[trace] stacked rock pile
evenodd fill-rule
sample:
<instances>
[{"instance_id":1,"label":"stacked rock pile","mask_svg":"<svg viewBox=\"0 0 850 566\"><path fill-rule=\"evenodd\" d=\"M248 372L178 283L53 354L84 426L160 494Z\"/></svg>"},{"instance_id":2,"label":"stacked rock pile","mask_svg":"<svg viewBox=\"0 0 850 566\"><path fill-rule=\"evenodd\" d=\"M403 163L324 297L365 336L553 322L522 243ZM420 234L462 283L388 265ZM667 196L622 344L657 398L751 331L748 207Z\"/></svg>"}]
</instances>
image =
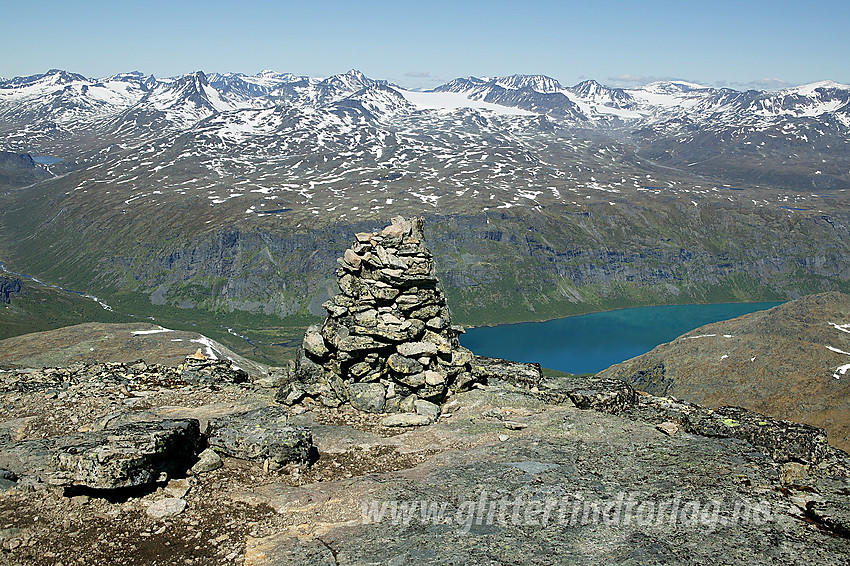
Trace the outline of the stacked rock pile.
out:
<instances>
[{"instance_id":1,"label":"stacked rock pile","mask_svg":"<svg viewBox=\"0 0 850 566\"><path fill-rule=\"evenodd\" d=\"M423 236L424 218L406 219L397 217L379 233L357 233L355 242L338 261L337 273L340 293L323 305L329 314L323 325L313 325L307 330L289 382L283 385L278 395L278 401L291 405L306 396L316 397L327 406L337 406L347 401L357 409L372 412L412 412L417 399L439 404L451 391L467 389L475 379L470 371L473 353L459 345L458 336L464 329L451 325L451 316L437 278L433 256L425 245Z\"/></svg>"}]
</instances>

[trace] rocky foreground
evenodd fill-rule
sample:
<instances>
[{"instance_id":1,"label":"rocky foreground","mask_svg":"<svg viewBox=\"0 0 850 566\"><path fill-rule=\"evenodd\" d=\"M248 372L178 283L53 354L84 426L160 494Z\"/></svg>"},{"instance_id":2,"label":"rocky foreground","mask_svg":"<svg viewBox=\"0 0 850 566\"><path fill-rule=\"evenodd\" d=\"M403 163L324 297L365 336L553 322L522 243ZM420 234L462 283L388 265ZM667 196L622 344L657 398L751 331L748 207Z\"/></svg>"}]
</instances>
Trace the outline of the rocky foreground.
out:
<instances>
[{"instance_id":1,"label":"rocky foreground","mask_svg":"<svg viewBox=\"0 0 850 566\"><path fill-rule=\"evenodd\" d=\"M618 379L542 378L537 367L476 357L472 364L483 385L453 395L419 426L394 426L393 415L362 412L345 405L333 409L309 398L291 408L274 402L273 378L249 382L228 364L195 358L180 367L114 364L0 373L0 401L3 405L0 512L3 561L13 564L393 564L416 560L436 564L672 563L850 564L850 458L827 444L822 429L779 421L738 409L713 410L636 392Z\"/></svg>"}]
</instances>

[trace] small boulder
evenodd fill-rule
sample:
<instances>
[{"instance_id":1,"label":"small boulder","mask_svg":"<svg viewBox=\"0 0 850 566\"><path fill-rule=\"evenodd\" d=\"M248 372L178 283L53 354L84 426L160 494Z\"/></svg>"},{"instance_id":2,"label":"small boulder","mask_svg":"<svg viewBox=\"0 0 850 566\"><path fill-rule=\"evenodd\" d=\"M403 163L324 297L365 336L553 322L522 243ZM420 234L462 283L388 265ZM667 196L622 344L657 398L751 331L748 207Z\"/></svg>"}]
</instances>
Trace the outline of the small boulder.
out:
<instances>
[{"instance_id":1,"label":"small boulder","mask_svg":"<svg viewBox=\"0 0 850 566\"><path fill-rule=\"evenodd\" d=\"M414 374L422 372L424 368L422 364L416 360L396 353L389 356L387 364L390 369L398 373L405 374Z\"/></svg>"},{"instance_id":2,"label":"small boulder","mask_svg":"<svg viewBox=\"0 0 850 566\"><path fill-rule=\"evenodd\" d=\"M656 429L668 436L673 436L680 431L680 427L675 423L671 421L666 421L656 426Z\"/></svg>"},{"instance_id":3,"label":"small boulder","mask_svg":"<svg viewBox=\"0 0 850 566\"><path fill-rule=\"evenodd\" d=\"M210 448L207 448L201 452L196 463L191 469L192 473L197 474L207 473L222 467L223 463L222 459L215 451Z\"/></svg>"},{"instance_id":4,"label":"small boulder","mask_svg":"<svg viewBox=\"0 0 850 566\"><path fill-rule=\"evenodd\" d=\"M423 400L415 400L413 403L416 414L425 416L434 421L439 417L441 410L439 405Z\"/></svg>"},{"instance_id":5,"label":"small boulder","mask_svg":"<svg viewBox=\"0 0 850 566\"><path fill-rule=\"evenodd\" d=\"M405 342L397 346L398 353L407 357L416 357L426 355L433 356L437 354L437 345L431 342Z\"/></svg>"},{"instance_id":6,"label":"small boulder","mask_svg":"<svg viewBox=\"0 0 850 566\"><path fill-rule=\"evenodd\" d=\"M634 389L626 383L618 379L609 378L589 379L587 386L582 388L571 391L567 394L578 409L592 409L602 412L617 414L634 405L636 401L636 395Z\"/></svg>"},{"instance_id":7,"label":"small boulder","mask_svg":"<svg viewBox=\"0 0 850 566\"><path fill-rule=\"evenodd\" d=\"M430 386L439 386L445 383L445 376L437 371L429 370L424 371L425 380L426 384Z\"/></svg>"},{"instance_id":8,"label":"small boulder","mask_svg":"<svg viewBox=\"0 0 850 566\"><path fill-rule=\"evenodd\" d=\"M149 505L146 512L150 517L157 518L161 518L178 515L184 511L186 507L186 503L183 499L172 497L159 500L154 502Z\"/></svg>"},{"instance_id":9,"label":"small boulder","mask_svg":"<svg viewBox=\"0 0 850 566\"><path fill-rule=\"evenodd\" d=\"M400 413L387 416L380 421L380 424L385 427L412 427L423 426L431 424L432 420L428 417L424 415L408 413Z\"/></svg>"},{"instance_id":10,"label":"small boulder","mask_svg":"<svg viewBox=\"0 0 850 566\"><path fill-rule=\"evenodd\" d=\"M314 324L308 328L305 334L302 345L304 350L308 353L320 359L325 357L329 352L324 340L320 332L321 326Z\"/></svg>"},{"instance_id":11,"label":"small boulder","mask_svg":"<svg viewBox=\"0 0 850 566\"><path fill-rule=\"evenodd\" d=\"M362 262L362 258L350 248L345 250L343 258L346 263L350 266L356 270L360 269Z\"/></svg>"},{"instance_id":12,"label":"small boulder","mask_svg":"<svg viewBox=\"0 0 850 566\"><path fill-rule=\"evenodd\" d=\"M237 458L262 461L268 459L278 467L291 462L308 463L313 448L312 435L308 427L289 426L285 410L281 407L264 407L250 411L229 415L209 421L206 433L210 447L217 452Z\"/></svg>"},{"instance_id":13,"label":"small boulder","mask_svg":"<svg viewBox=\"0 0 850 566\"><path fill-rule=\"evenodd\" d=\"M349 393L349 400L352 406L359 410L369 412L378 413L383 411L386 401L386 391L383 385L376 383L361 382L359 383L352 383L348 385Z\"/></svg>"}]
</instances>

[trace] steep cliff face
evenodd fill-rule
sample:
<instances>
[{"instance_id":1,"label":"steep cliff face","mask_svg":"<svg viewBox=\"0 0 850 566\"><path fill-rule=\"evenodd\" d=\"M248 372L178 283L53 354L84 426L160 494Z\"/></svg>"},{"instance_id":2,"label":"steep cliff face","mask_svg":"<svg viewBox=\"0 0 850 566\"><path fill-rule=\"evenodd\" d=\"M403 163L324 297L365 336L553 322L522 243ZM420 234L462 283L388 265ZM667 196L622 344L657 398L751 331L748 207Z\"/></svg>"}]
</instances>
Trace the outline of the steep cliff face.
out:
<instances>
[{"instance_id":1,"label":"steep cliff face","mask_svg":"<svg viewBox=\"0 0 850 566\"><path fill-rule=\"evenodd\" d=\"M619 214L549 215L544 217L484 215L428 218L428 237L438 257L438 271L465 322L492 322L540 318L629 304L722 300L790 298L811 292L848 288L850 257L847 224L830 224L818 216L783 225L781 214L755 216L729 210L721 223L698 218L681 220L678 227L656 212L643 211L631 220ZM185 243L177 241L154 256L142 240L119 255L98 258L95 250L88 250L92 273L117 291L135 290L147 295L152 303L226 311L243 310L283 316L298 313L321 314L320 304L330 296L333 282L330 266L346 245L342 234L365 230L369 223L338 224L316 231L229 229L207 234ZM61 259L48 266L50 250L45 250L45 273L57 277L68 276Z\"/></svg>"},{"instance_id":2,"label":"steep cliff face","mask_svg":"<svg viewBox=\"0 0 850 566\"><path fill-rule=\"evenodd\" d=\"M807 293L837 289L850 290L850 224L844 218L810 215L792 219L782 211L752 210L721 206L691 211L670 206L652 210L636 206L597 206L586 212L548 211L532 214L428 215L427 236L436 255L438 272L462 322L487 323L549 317L634 304L794 298ZM365 221L357 223L334 223L312 231L283 226L271 228L229 228L206 234L182 246L179 240L156 256L139 262L138 247L124 260L112 258L100 264L98 271L132 276L133 283L155 303L211 309L255 311L282 316L299 313L322 314L321 303L334 293L333 261L347 246L346 234L373 229L381 223Z\"/></svg>"},{"instance_id":3,"label":"steep cliff face","mask_svg":"<svg viewBox=\"0 0 850 566\"><path fill-rule=\"evenodd\" d=\"M646 354L604 370L599 376L620 378L640 389L659 395L668 395L713 407L736 405L780 418L803 422L825 428L832 444L845 449L850 448L850 295L833 292L807 296L772 309L701 327L657 348Z\"/></svg>"}]
</instances>

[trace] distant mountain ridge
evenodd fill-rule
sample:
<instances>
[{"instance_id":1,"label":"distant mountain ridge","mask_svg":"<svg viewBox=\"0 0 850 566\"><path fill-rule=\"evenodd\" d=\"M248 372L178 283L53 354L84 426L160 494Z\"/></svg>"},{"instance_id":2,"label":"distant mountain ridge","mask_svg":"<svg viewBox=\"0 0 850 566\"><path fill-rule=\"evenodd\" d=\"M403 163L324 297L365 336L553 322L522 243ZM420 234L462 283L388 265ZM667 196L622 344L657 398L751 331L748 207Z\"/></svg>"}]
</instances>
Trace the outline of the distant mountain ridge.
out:
<instances>
[{"instance_id":1,"label":"distant mountain ridge","mask_svg":"<svg viewBox=\"0 0 850 566\"><path fill-rule=\"evenodd\" d=\"M161 132L184 132L213 114L286 105L315 110L339 102L366 88L383 86L385 100L370 107L379 121L384 113L408 115L431 109L463 107L546 116L566 128L603 132L641 144L640 154L665 166L692 167L701 174L710 172L681 144L698 142L700 153L729 161L752 168L752 145L772 147L776 138L832 147L840 158L836 166L815 174L824 176L813 180L816 186L834 186L837 171L846 179L846 147L850 123L850 86L827 81L772 92L708 87L682 81L659 82L628 89L607 87L590 79L568 88L546 75L515 75L487 78L461 77L427 91L414 93L354 70L320 79L267 70L256 74L195 72L175 78L161 79L135 71L96 80L55 68L45 73L0 81L0 132L10 138L2 149L20 152L45 151L68 153L71 137L92 132L107 141L147 139ZM768 182L798 184L786 175L774 175ZM457 94L448 107L439 95Z\"/></svg>"},{"instance_id":2,"label":"distant mountain ridge","mask_svg":"<svg viewBox=\"0 0 850 566\"><path fill-rule=\"evenodd\" d=\"M464 94L467 98L559 115L569 115L575 104L602 106L596 113L585 106L573 117L587 119L599 119L614 109L635 108L642 117L662 117L665 108L678 107L700 112L716 112L720 109L757 112L764 116L773 115L816 116L825 113L838 113L847 126L847 105L850 101L850 87L828 80L776 91L738 91L727 88L712 88L682 81L655 82L645 86L625 89L607 87L593 80L586 80L572 87L564 87L556 79L543 75L515 75L487 78L468 77L455 79L426 92L450 92ZM136 71L95 79L53 68L46 73L0 80L3 103L10 105L18 99L30 99L34 89L42 98L73 90L85 95L88 88L100 87L129 97L131 103L142 103L146 92L172 88L173 83L183 85L189 77L200 78L233 107L273 105L282 101L326 103L368 87L380 84L404 93L403 88L370 78L355 70L321 79L268 70L252 75L240 73L191 73L178 77L162 79ZM125 100L104 100L112 107L120 107ZM626 115L621 117L635 119L640 117Z\"/></svg>"}]
</instances>

